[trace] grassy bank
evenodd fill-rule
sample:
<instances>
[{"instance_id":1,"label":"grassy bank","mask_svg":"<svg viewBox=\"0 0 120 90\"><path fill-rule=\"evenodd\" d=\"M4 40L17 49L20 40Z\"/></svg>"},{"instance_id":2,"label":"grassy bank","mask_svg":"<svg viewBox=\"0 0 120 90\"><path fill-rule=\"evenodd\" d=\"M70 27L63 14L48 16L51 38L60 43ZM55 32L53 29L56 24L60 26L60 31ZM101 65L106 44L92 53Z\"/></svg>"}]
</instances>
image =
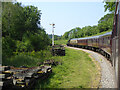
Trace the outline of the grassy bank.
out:
<instances>
[{"instance_id":1,"label":"grassy bank","mask_svg":"<svg viewBox=\"0 0 120 90\"><path fill-rule=\"evenodd\" d=\"M69 40L65 40L61 39L62 40L55 40L55 44L60 45L66 45L68 41Z\"/></svg>"},{"instance_id":2,"label":"grassy bank","mask_svg":"<svg viewBox=\"0 0 120 90\"><path fill-rule=\"evenodd\" d=\"M36 51L28 52L14 52L14 55L10 58L6 59L8 60L3 61L3 65L10 66L20 67L21 66L25 66L29 67L38 66L37 64L40 62L43 62L45 60L51 59L52 57L50 50L50 47L48 50L44 50L38 51L34 52Z\"/></svg>"},{"instance_id":3,"label":"grassy bank","mask_svg":"<svg viewBox=\"0 0 120 90\"><path fill-rule=\"evenodd\" d=\"M60 57L56 56L58 57L52 57L54 58L58 58L56 59L62 60L62 65L59 65L55 67L53 67L53 73L48 79L43 81L39 81L36 87L36 89L45 88L88 88L95 87L93 88L97 87L99 82L100 76L99 70L97 69L95 64L88 55L88 54L82 51L75 50L67 48L66 49L66 56Z\"/></svg>"},{"instance_id":4,"label":"grassy bank","mask_svg":"<svg viewBox=\"0 0 120 90\"><path fill-rule=\"evenodd\" d=\"M16 52L16 56L10 58L6 63L7 65L16 66L14 67L25 66L31 67L33 66L37 66L37 63L49 59L54 59L55 61L59 61L63 64L56 66L52 67L53 72L50 76L50 77L45 80L41 81L38 81L36 88L37 90L41 88L86 88L97 87L99 82L100 76L98 69L97 69L95 64L88 55L90 55L82 51L70 49L69 48L65 48L66 50L66 56L52 56L50 52L50 51L47 50L35 52L34 51L29 53L30 52L27 52L19 53L18 56Z\"/></svg>"}]
</instances>

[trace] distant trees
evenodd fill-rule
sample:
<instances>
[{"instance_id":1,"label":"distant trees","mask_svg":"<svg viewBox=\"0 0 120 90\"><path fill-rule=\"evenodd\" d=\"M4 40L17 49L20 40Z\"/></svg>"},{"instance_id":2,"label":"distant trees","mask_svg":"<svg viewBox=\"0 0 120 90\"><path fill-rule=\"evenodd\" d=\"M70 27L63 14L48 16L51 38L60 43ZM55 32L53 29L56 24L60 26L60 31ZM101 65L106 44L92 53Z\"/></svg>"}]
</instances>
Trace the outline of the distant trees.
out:
<instances>
[{"instance_id":1,"label":"distant trees","mask_svg":"<svg viewBox=\"0 0 120 90\"><path fill-rule=\"evenodd\" d=\"M61 37L64 39L77 38L88 36L89 36L99 33L99 30L97 26L86 26L82 28L82 29L78 27L71 30L67 32L65 32L65 34Z\"/></svg>"},{"instance_id":2,"label":"distant trees","mask_svg":"<svg viewBox=\"0 0 120 90\"><path fill-rule=\"evenodd\" d=\"M57 35L54 35L54 40L60 40L62 36L61 34L61 36ZM50 33L49 38L52 39L52 34L51 35Z\"/></svg>"},{"instance_id":3,"label":"distant trees","mask_svg":"<svg viewBox=\"0 0 120 90\"><path fill-rule=\"evenodd\" d=\"M115 2L105 2L104 8L105 6L105 11L109 10L110 13L105 15L104 14L104 18L103 16L98 22L98 25L92 26L86 26L82 28L78 27L74 28L67 32L66 31L62 37L62 39L78 38L89 36L94 35L98 33L100 33L106 31L111 31L113 26L113 22L114 12L113 12L115 9Z\"/></svg>"},{"instance_id":4,"label":"distant trees","mask_svg":"<svg viewBox=\"0 0 120 90\"><path fill-rule=\"evenodd\" d=\"M41 12L37 7L31 6L22 6L21 3L15 2L17 3L7 2L3 2L2 5L3 10L2 15L2 47L3 55L2 53L3 59L3 63L5 59L12 56L14 53L15 52L26 52L37 51L41 50L46 49L50 42L49 38L44 29L40 27L40 22Z\"/></svg>"}]
</instances>

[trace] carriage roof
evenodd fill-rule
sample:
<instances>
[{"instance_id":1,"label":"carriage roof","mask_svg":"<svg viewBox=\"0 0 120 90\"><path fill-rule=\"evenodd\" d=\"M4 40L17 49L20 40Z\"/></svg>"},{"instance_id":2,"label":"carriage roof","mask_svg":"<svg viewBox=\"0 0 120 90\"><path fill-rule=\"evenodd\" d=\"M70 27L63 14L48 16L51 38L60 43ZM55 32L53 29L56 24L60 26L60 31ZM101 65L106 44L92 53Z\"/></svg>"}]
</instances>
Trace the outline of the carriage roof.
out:
<instances>
[{"instance_id":1,"label":"carriage roof","mask_svg":"<svg viewBox=\"0 0 120 90\"><path fill-rule=\"evenodd\" d=\"M99 38L104 36L111 35L112 34L112 30L111 32L108 32L104 34L95 36L82 38L74 38L70 40L81 40L90 39Z\"/></svg>"}]
</instances>

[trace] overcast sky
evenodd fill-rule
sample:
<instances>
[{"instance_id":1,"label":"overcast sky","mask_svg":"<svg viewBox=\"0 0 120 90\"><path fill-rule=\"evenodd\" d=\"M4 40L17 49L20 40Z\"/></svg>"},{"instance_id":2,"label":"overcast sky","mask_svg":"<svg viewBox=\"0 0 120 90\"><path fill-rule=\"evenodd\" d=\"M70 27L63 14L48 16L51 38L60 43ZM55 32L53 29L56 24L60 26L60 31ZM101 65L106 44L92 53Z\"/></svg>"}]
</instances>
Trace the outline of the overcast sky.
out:
<instances>
[{"instance_id":1,"label":"overcast sky","mask_svg":"<svg viewBox=\"0 0 120 90\"><path fill-rule=\"evenodd\" d=\"M32 5L38 7L39 11L40 9L42 14L41 19L41 26L45 29L48 34L51 34L52 32L52 26L51 26L48 24L55 23L55 34L58 35L63 35L65 32L70 30L76 27L78 27L82 28L82 27L90 25L91 26L96 25L98 24L98 20L106 14L106 12L104 12L104 3L101 3L103 2L99 0L99 2L36 2L38 1L32 2L34 1L28 2L22 1L16 0L23 3L22 4L26 6L27 5Z\"/></svg>"}]
</instances>

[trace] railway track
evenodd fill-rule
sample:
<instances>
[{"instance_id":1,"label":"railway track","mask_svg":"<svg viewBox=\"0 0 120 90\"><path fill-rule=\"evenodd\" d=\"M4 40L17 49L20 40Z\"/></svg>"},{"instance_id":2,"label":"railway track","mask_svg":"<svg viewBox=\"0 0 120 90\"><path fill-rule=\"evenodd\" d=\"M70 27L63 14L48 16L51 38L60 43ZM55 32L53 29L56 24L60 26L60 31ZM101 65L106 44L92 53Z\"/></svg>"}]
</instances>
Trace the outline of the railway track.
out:
<instances>
[{"instance_id":1,"label":"railway track","mask_svg":"<svg viewBox=\"0 0 120 90\"><path fill-rule=\"evenodd\" d=\"M114 70L110 62L111 61L108 61L105 57L98 53L93 51L79 48L72 47L66 46L68 48L79 50L81 50L85 52L89 53L93 60L94 57L94 61L95 60L100 64L101 70L101 78L99 86L99 88L117 88L117 83L116 83Z\"/></svg>"}]
</instances>

